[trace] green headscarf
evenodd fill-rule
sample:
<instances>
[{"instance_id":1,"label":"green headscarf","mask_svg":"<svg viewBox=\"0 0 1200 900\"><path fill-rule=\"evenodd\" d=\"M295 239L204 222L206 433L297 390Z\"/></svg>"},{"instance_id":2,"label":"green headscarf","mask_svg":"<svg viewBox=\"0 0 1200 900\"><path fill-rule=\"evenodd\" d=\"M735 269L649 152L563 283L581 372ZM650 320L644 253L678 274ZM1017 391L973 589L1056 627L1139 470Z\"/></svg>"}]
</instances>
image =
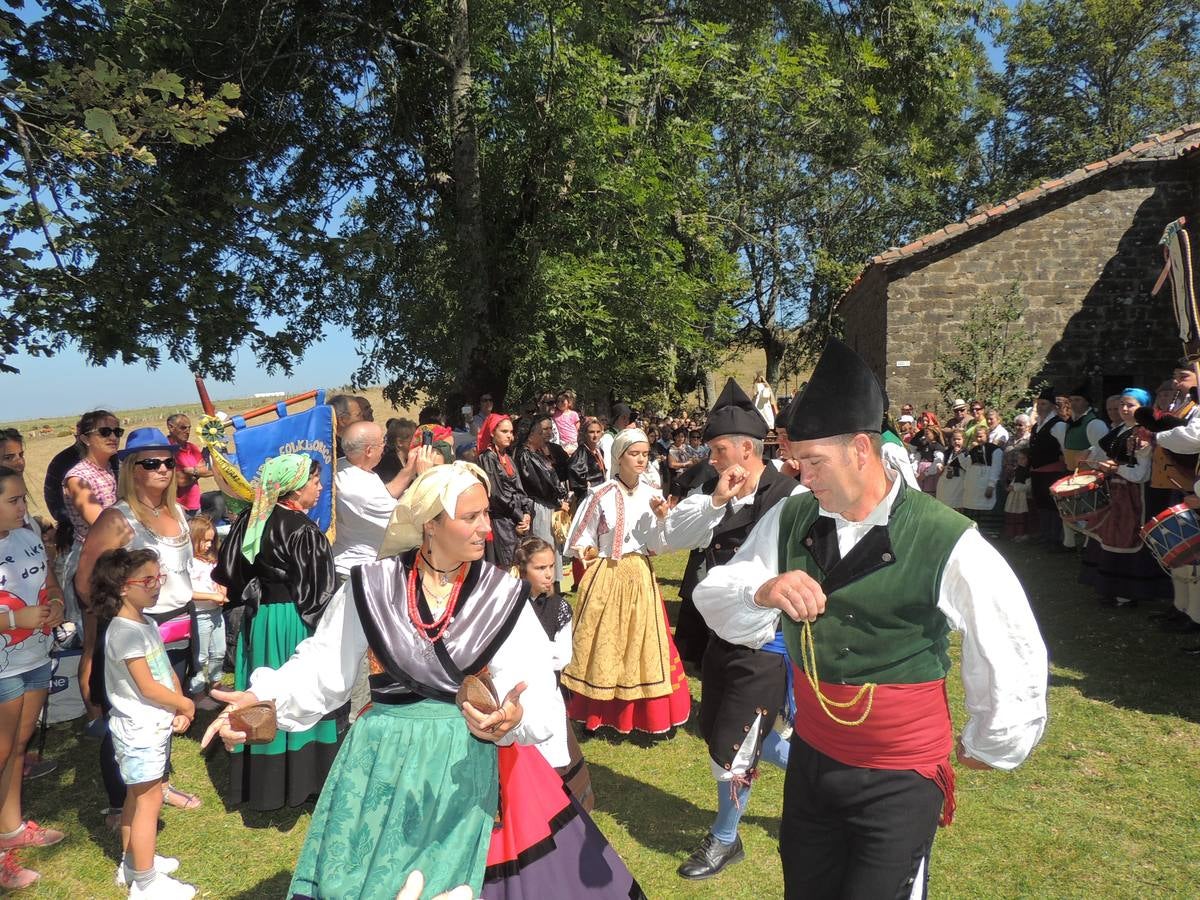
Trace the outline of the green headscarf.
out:
<instances>
[{"instance_id":1,"label":"green headscarf","mask_svg":"<svg viewBox=\"0 0 1200 900\"><path fill-rule=\"evenodd\" d=\"M311 457L299 454L285 454L266 460L253 484L254 499L241 547L242 553L248 561L254 562L259 552L266 523L280 496L302 487L309 480L312 463Z\"/></svg>"}]
</instances>

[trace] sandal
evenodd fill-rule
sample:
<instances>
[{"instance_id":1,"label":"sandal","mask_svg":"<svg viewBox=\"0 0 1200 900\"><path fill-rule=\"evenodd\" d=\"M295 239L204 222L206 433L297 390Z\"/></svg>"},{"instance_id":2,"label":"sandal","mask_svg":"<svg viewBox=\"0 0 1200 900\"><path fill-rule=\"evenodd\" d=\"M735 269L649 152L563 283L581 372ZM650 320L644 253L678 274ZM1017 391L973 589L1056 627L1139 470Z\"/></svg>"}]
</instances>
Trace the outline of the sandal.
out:
<instances>
[{"instance_id":1,"label":"sandal","mask_svg":"<svg viewBox=\"0 0 1200 900\"><path fill-rule=\"evenodd\" d=\"M202 805L202 800L198 796L184 792L167 783L163 789L163 799L166 804L179 809L190 810L199 809Z\"/></svg>"}]
</instances>

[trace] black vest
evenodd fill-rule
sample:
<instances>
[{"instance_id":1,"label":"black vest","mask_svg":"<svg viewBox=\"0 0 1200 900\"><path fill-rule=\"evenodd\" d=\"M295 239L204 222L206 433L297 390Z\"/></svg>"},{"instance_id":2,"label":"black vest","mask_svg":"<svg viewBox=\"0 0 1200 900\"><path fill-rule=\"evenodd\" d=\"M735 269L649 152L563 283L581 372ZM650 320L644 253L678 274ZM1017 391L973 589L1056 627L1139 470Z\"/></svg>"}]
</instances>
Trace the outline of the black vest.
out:
<instances>
[{"instance_id":1,"label":"black vest","mask_svg":"<svg viewBox=\"0 0 1200 900\"><path fill-rule=\"evenodd\" d=\"M1052 433L1054 424L1061 419L1056 415L1040 425L1033 431L1029 446L1030 468L1036 469L1053 464L1062 457L1062 447Z\"/></svg>"},{"instance_id":2,"label":"black vest","mask_svg":"<svg viewBox=\"0 0 1200 900\"><path fill-rule=\"evenodd\" d=\"M791 495L798 482L794 479L781 473L768 461L758 483L753 501L732 512L727 511L721 522L714 528L712 540L704 552L708 569L728 563L745 540L756 523L777 503ZM718 478L711 478L702 485L702 493L712 496L718 482Z\"/></svg>"}]
</instances>

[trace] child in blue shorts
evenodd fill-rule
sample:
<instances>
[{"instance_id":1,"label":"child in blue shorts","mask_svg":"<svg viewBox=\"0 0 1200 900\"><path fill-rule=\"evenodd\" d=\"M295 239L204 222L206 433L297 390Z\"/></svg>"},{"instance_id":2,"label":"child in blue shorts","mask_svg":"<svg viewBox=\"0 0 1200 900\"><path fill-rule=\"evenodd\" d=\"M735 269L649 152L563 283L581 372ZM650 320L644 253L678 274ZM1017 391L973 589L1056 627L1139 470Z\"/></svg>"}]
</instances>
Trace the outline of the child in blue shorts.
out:
<instances>
[{"instance_id":1,"label":"child in blue shorts","mask_svg":"<svg viewBox=\"0 0 1200 900\"><path fill-rule=\"evenodd\" d=\"M128 791L121 818L123 857L116 876L117 885L130 885L130 897L142 900L190 900L196 889L169 876L180 866L178 860L155 855L158 815L163 801L162 784L166 771L172 733L182 733L190 726L196 708L183 691L173 671L156 624L141 613L156 603L164 580L155 551L146 549L132 550L118 549L105 552L98 558L91 580L91 603L101 618L111 618L104 643L104 673L106 690L111 707L109 723L116 759Z\"/></svg>"}]
</instances>

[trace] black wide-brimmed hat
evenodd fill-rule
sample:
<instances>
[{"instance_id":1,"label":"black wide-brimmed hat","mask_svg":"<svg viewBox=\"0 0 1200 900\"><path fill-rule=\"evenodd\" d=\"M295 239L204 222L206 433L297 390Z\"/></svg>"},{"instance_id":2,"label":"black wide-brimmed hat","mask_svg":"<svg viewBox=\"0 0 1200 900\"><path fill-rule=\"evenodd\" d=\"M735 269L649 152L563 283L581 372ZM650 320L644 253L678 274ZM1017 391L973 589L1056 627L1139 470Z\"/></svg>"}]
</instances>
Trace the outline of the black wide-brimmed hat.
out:
<instances>
[{"instance_id":1,"label":"black wide-brimmed hat","mask_svg":"<svg viewBox=\"0 0 1200 900\"><path fill-rule=\"evenodd\" d=\"M840 340L829 339L806 387L781 416L790 441L801 441L862 432L879 434L886 406L884 392L875 374L858 354Z\"/></svg>"}]
</instances>

